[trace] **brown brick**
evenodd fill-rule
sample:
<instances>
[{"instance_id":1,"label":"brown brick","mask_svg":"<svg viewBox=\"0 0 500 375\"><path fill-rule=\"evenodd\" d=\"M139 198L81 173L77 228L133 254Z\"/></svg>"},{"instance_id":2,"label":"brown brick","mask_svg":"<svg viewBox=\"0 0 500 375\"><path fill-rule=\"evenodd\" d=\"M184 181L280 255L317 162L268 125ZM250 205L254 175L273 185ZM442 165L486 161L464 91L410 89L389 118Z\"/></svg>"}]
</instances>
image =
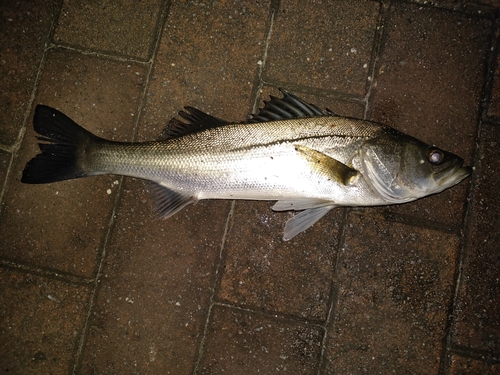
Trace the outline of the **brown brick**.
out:
<instances>
[{"instance_id":1,"label":"brown brick","mask_svg":"<svg viewBox=\"0 0 500 375\"><path fill-rule=\"evenodd\" d=\"M222 306L214 306L211 324L208 330L209 335L205 347L199 373L204 374L213 374L226 373L231 374L256 373L268 374L277 372L291 374L315 374L319 359L321 342L323 334L322 329L304 324L278 319L273 319L263 315Z\"/></svg>"},{"instance_id":2,"label":"brown brick","mask_svg":"<svg viewBox=\"0 0 500 375\"><path fill-rule=\"evenodd\" d=\"M339 227L342 221L343 209L338 209L331 212L312 227L287 242L281 240L285 221L292 217L292 213L274 213L270 208L271 202L250 203L237 201L231 228L225 248L225 257L224 270L218 295L220 299L236 304L286 314L291 314L314 320L325 320L328 312L331 290L332 276L339 237Z\"/></svg>"},{"instance_id":3,"label":"brown brick","mask_svg":"<svg viewBox=\"0 0 500 375\"><path fill-rule=\"evenodd\" d=\"M2 354L1 367L2 372L16 374L69 374L75 361L74 352L80 338L87 313L86 309L90 294L89 289L84 286L68 284L64 282L11 270L0 269L0 330L0 350Z\"/></svg>"},{"instance_id":4,"label":"brown brick","mask_svg":"<svg viewBox=\"0 0 500 375\"><path fill-rule=\"evenodd\" d=\"M500 119L500 53L497 58L492 91L490 100L489 102L488 115L497 118L495 119Z\"/></svg>"},{"instance_id":5,"label":"brown brick","mask_svg":"<svg viewBox=\"0 0 500 375\"><path fill-rule=\"evenodd\" d=\"M140 372L187 374L191 373L205 321L214 280L217 261L230 202L201 202L185 209L173 217L166 220L155 220L151 210L148 193L144 191L143 183L138 180L128 179L125 184L125 192L117 213L116 223L109 245L98 297L90 322L90 328L82 368L82 373L127 373L132 368Z\"/></svg>"},{"instance_id":6,"label":"brown brick","mask_svg":"<svg viewBox=\"0 0 500 375\"><path fill-rule=\"evenodd\" d=\"M391 9L389 20L385 27L387 34L379 63L375 94L371 103L371 119L384 123L415 137L457 154L465 159L465 163L470 165L475 142L479 102L484 78L485 50L491 26L491 21L458 13L410 4L394 4ZM433 221L455 226L461 225L468 181L438 195L410 204L390 208L391 212L412 216L427 221Z\"/></svg>"},{"instance_id":7,"label":"brown brick","mask_svg":"<svg viewBox=\"0 0 500 375\"><path fill-rule=\"evenodd\" d=\"M260 69L258 63L262 58L265 48L267 14L269 10L269 2L242 2L234 0L210 4L201 2L173 2L160 44L146 100L146 108L140 133L142 137L149 138L159 135L170 118L185 106L189 105L216 116L231 121L243 121L251 111L252 91Z\"/></svg>"},{"instance_id":8,"label":"brown brick","mask_svg":"<svg viewBox=\"0 0 500 375\"><path fill-rule=\"evenodd\" d=\"M333 309L333 324L329 330L326 352L326 371L344 373L408 373L437 374L439 368L442 348L448 316L447 312L452 298L456 264L459 248L458 237L437 231L388 222L379 216L352 212L346 225L345 242L339 255L337 272L338 300Z\"/></svg>"},{"instance_id":9,"label":"brown brick","mask_svg":"<svg viewBox=\"0 0 500 375\"><path fill-rule=\"evenodd\" d=\"M63 44L97 51L134 57L146 60L150 58L156 35L156 30L161 13L162 1L158 0L145 0L136 2L118 1L99 3L76 2L64 0L62 8L54 34L54 41L59 44Z\"/></svg>"},{"instance_id":10,"label":"brown brick","mask_svg":"<svg viewBox=\"0 0 500 375\"><path fill-rule=\"evenodd\" d=\"M491 375L495 375L500 373L500 365L496 364L489 363L477 359L467 358L454 354L450 358L450 367L447 373L451 375L467 375L472 374Z\"/></svg>"},{"instance_id":11,"label":"brown brick","mask_svg":"<svg viewBox=\"0 0 500 375\"><path fill-rule=\"evenodd\" d=\"M356 3L348 0L336 1L305 2L297 0L283 2L275 17L268 58L264 72L264 81L269 82L277 82L281 85L311 87L341 92L358 97L364 97L369 74L371 55L378 20L379 6L377 2L366 1Z\"/></svg>"},{"instance_id":12,"label":"brown brick","mask_svg":"<svg viewBox=\"0 0 500 375\"><path fill-rule=\"evenodd\" d=\"M11 147L18 139L30 101L30 96L33 91L37 73L57 8L53 2L26 1L14 2L1 2L0 9L0 17L2 24L0 31L0 49L1 53L0 64L0 108L0 144Z\"/></svg>"},{"instance_id":13,"label":"brown brick","mask_svg":"<svg viewBox=\"0 0 500 375\"><path fill-rule=\"evenodd\" d=\"M0 231L0 255L39 267L45 267L86 277L93 277L100 247L106 233L118 185L113 182L118 180L113 176L98 177L44 185L26 185L20 183L21 174L27 161L39 153L34 130L30 126L20 151L4 201ZM65 51L53 50L49 56L39 86L39 92L35 102L49 105L57 108L97 135L113 139L132 140L134 121L137 112L138 100L144 84L144 68L139 66L102 60Z\"/></svg>"},{"instance_id":14,"label":"brown brick","mask_svg":"<svg viewBox=\"0 0 500 375\"><path fill-rule=\"evenodd\" d=\"M452 330L455 343L461 346L470 347L492 353L500 352L500 295L500 281L499 277L500 261L499 253L500 233L498 229L500 225L500 204L495 192L500 190L500 177L498 173L500 166L499 150L500 132L497 126L483 125L482 129L479 154L479 165L474 185L472 206L465 250L465 258L460 283L458 298L455 308L455 322Z\"/></svg>"}]
</instances>

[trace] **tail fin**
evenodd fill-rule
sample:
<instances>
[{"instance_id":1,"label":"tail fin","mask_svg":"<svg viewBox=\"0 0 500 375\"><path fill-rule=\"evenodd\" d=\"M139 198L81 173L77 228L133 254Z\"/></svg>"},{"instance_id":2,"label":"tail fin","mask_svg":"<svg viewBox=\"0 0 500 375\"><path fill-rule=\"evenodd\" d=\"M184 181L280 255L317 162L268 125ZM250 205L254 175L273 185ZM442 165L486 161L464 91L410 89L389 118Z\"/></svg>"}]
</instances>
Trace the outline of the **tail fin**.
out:
<instances>
[{"instance_id":1,"label":"tail fin","mask_svg":"<svg viewBox=\"0 0 500 375\"><path fill-rule=\"evenodd\" d=\"M28 162L23 172L22 183L35 184L48 183L82 177L86 177L87 173L81 166L81 158L86 145L90 142L98 142L100 138L87 131L64 114L50 107L42 105L38 105L35 110L34 118L33 122L35 131L40 135L36 138L49 143L39 143L39 147L42 152Z\"/></svg>"}]
</instances>

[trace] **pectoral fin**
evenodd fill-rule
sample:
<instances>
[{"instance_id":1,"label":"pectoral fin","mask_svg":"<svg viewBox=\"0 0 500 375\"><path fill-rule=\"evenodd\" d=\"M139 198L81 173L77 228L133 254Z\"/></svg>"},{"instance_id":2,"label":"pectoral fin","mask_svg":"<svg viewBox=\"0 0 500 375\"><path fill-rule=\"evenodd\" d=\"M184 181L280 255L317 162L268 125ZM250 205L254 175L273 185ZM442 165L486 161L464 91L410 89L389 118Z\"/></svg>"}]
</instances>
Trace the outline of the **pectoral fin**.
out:
<instances>
[{"instance_id":1,"label":"pectoral fin","mask_svg":"<svg viewBox=\"0 0 500 375\"><path fill-rule=\"evenodd\" d=\"M312 208L305 210L289 219L286 223L284 231L283 240L287 241L291 239L298 234L307 229L315 223L330 211L335 206L331 205L332 206L327 206Z\"/></svg>"},{"instance_id":2,"label":"pectoral fin","mask_svg":"<svg viewBox=\"0 0 500 375\"><path fill-rule=\"evenodd\" d=\"M322 172L330 179L344 185L349 185L354 183L358 179L359 175L358 171L323 153L302 145L295 145L295 150L305 157L311 164L314 169Z\"/></svg>"}]
</instances>

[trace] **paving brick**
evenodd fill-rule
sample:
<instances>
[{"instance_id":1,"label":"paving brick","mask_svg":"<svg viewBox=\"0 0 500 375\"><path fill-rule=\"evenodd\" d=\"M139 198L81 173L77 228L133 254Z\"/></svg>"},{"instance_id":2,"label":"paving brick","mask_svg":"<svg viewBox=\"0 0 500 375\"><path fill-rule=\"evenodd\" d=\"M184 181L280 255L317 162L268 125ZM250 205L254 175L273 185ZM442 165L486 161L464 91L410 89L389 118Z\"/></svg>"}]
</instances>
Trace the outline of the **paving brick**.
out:
<instances>
[{"instance_id":1,"label":"paving brick","mask_svg":"<svg viewBox=\"0 0 500 375\"><path fill-rule=\"evenodd\" d=\"M4 185L7 175L11 160L12 156L10 153L0 150L0 189L2 189Z\"/></svg>"},{"instance_id":2,"label":"paving brick","mask_svg":"<svg viewBox=\"0 0 500 375\"><path fill-rule=\"evenodd\" d=\"M498 85L495 81L479 152L475 138L487 56L498 27L496 0L378 1L274 1L243 2L232 0L209 2L148 0L132 4L117 1L91 5L63 0L45 4L28 1L1 6L0 104L7 109L0 117L0 176L5 176L12 153L15 158L5 186L0 219L0 350L10 373L71 373L75 364L77 373L192 373L198 362L198 373L390 373L498 373L497 260L493 251L497 233L496 181L498 132L489 126L498 120ZM38 151L29 118L27 133L19 152L16 143L33 101L55 106L98 134L118 140L133 140L138 111L141 107L136 140L154 140L171 117L187 104L228 120L243 121L258 100L277 90L270 86L281 86L309 101L343 115L363 117L365 99L370 99L370 117L464 156L468 165L474 155L482 159L472 178L445 193L399 208L352 209L344 232L342 209L333 211L307 231L286 244L281 241L282 226L291 213L272 213L269 202L203 201L164 221L155 219L146 189L140 181L126 178L123 191L112 176L33 187L19 184L23 166ZM95 277L101 260L103 273L97 284L66 284L55 272L74 281ZM234 208L221 259L218 255L230 206ZM375 91L365 95L372 62L376 62ZM89 295L96 295L89 317L89 331L83 329ZM382 33L382 56L374 56L375 33ZM53 43L41 58L54 18ZM468 188L472 193L466 220L462 221ZM450 317L452 295L458 285L454 315ZM267 39L274 10L273 27L266 59ZM209 308L210 298L215 292L215 304ZM346 244L339 254L337 243ZM49 267L51 278L42 277ZM18 262L23 271L12 270Z\"/></svg>"},{"instance_id":3,"label":"paving brick","mask_svg":"<svg viewBox=\"0 0 500 375\"><path fill-rule=\"evenodd\" d=\"M459 247L459 240L456 236L432 230L388 222L376 215L369 216L359 212L351 212L346 227L344 246L339 254L337 274L338 299L333 311L333 324L329 330L326 352L325 373L395 373L438 374L448 312L453 292L454 278Z\"/></svg>"},{"instance_id":4,"label":"paving brick","mask_svg":"<svg viewBox=\"0 0 500 375\"><path fill-rule=\"evenodd\" d=\"M483 4L494 7L499 8L500 8L500 1L498 0L477 0L472 2L472 3Z\"/></svg>"},{"instance_id":5,"label":"paving brick","mask_svg":"<svg viewBox=\"0 0 500 375\"><path fill-rule=\"evenodd\" d=\"M230 204L226 201L201 202L185 209L173 217L166 220L155 220L151 208L149 196L140 180L128 179L125 184L124 196L117 210L117 219L109 244L96 305L90 321L90 327L81 370L82 374L105 373L128 373L132 370L141 373L160 373L187 374L191 373L206 317L215 275L215 270Z\"/></svg>"},{"instance_id":6,"label":"paving brick","mask_svg":"<svg viewBox=\"0 0 500 375\"><path fill-rule=\"evenodd\" d=\"M472 374L491 375L500 374L500 365L488 363L480 360L468 358L453 354L451 357L451 364L447 372L448 374L453 375L465 375Z\"/></svg>"},{"instance_id":7,"label":"paving brick","mask_svg":"<svg viewBox=\"0 0 500 375\"><path fill-rule=\"evenodd\" d=\"M99 3L76 2L64 0L53 38L55 42L80 48L134 57L146 60L150 58L154 44L154 40L163 2L159 0L147 0L138 2L118 1Z\"/></svg>"},{"instance_id":8,"label":"paving brick","mask_svg":"<svg viewBox=\"0 0 500 375\"><path fill-rule=\"evenodd\" d=\"M11 181L4 198L0 231L0 254L13 260L87 277L93 276L100 246L106 232L118 185L114 184L117 177L109 176L76 180L44 185L26 185L20 183L21 174L27 161L39 153L34 131L30 125L14 167ZM52 50L48 57L35 102L50 105L61 110L83 126L103 137L122 140L131 140L138 101L144 85L144 68L136 65L107 61L60 50Z\"/></svg>"},{"instance_id":9,"label":"paving brick","mask_svg":"<svg viewBox=\"0 0 500 375\"><path fill-rule=\"evenodd\" d=\"M498 54L496 64L496 68L494 76L493 86L490 100L489 102L488 115L496 118L500 118L500 54Z\"/></svg>"},{"instance_id":10,"label":"paving brick","mask_svg":"<svg viewBox=\"0 0 500 375\"><path fill-rule=\"evenodd\" d=\"M304 2L294 0L281 3L281 7L275 17L268 56L264 72L264 81L269 82L278 82L282 85L311 87L340 92L359 97L364 97L368 80L372 48L379 15L379 3L369 1L356 3L348 0L336 1Z\"/></svg>"},{"instance_id":11,"label":"paving brick","mask_svg":"<svg viewBox=\"0 0 500 375\"><path fill-rule=\"evenodd\" d=\"M470 223L467 236L466 250L457 302L455 308L455 322L452 330L455 343L463 347L471 347L477 350L482 350L500 355L500 299L500 280L499 276L500 264L499 252L500 234L498 230L500 223L499 215L500 205L498 199L492 192L497 192L500 187L500 178L498 173L500 169L499 152L500 128L493 126L483 125L480 144L479 156L479 165L473 189L473 199L471 208Z\"/></svg>"},{"instance_id":12,"label":"paving brick","mask_svg":"<svg viewBox=\"0 0 500 375\"><path fill-rule=\"evenodd\" d=\"M243 311L222 306L214 306L211 324L208 330L208 336L199 373L204 374L216 374L220 373L237 374L267 374L279 372L290 374L315 374L319 360L320 348L323 332L321 328L298 323L276 319L250 312Z\"/></svg>"},{"instance_id":13,"label":"paving brick","mask_svg":"<svg viewBox=\"0 0 500 375\"><path fill-rule=\"evenodd\" d=\"M394 3L391 9L389 19L385 27L387 34L379 63L374 96L371 104L371 119L385 123L424 141L460 155L469 166L474 148L479 104L484 76L485 52L492 21L459 13L410 4ZM468 181L433 197L406 205L390 208L391 212L408 215L427 221L435 221L454 226L461 225Z\"/></svg>"},{"instance_id":14,"label":"paving brick","mask_svg":"<svg viewBox=\"0 0 500 375\"><path fill-rule=\"evenodd\" d=\"M448 8L457 7L461 5L461 0L437 0L432 2L433 5L439 7ZM429 2L426 0L412 0L411 2L423 5L425 5Z\"/></svg>"},{"instance_id":15,"label":"paving brick","mask_svg":"<svg viewBox=\"0 0 500 375\"><path fill-rule=\"evenodd\" d=\"M2 372L12 374L69 374L74 360L73 353L78 343L87 312L86 309L89 297L89 288L82 286L74 285L12 270L0 269L0 350L2 354L1 367Z\"/></svg>"},{"instance_id":16,"label":"paving brick","mask_svg":"<svg viewBox=\"0 0 500 375\"><path fill-rule=\"evenodd\" d=\"M0 64L0 106L0 144L11 146L17 141L23 125L24 117L26 113L45 45L57 10L53 2L27 1L20 2L0 2L0 18L1 22L0 33L0 49L1 53Z\"/></svg>"},{"instance_id":17,"label":"paving brick","mask_svg":"<svg viewBox=\"0 0 500 375\"><path fill-rule=\"evenodd\" d=\"M264 56L269 1L243 3L234 1L207 3L201 2L176 2L172 4L159 48L147 96L146 110L143 117L143 125L140 130L140 135L146 138L160 134L169 119L185 106L190 105L198 108L203 111L230 121L243 121L251 111L252 90L260 68L258 63Z\"/></svg>"},{"instance_id":18,"label":"paving brick","mask_svg":"<svg viewBox=\"0 0 500 375\"><path fill-rule=\"evenodd\" d=\"M291 314L314 320L325 320L329 306L333 271L339 238L339 227L342 221L343 209L334 210L308 230L287 242L281 240L285 221L294 215L289 213L273 213L270 202L249 203L245 202L236 202L232 225L225 247L225 263L218 298L231 303L286 314Z\"/></svg>"}]
</instances>

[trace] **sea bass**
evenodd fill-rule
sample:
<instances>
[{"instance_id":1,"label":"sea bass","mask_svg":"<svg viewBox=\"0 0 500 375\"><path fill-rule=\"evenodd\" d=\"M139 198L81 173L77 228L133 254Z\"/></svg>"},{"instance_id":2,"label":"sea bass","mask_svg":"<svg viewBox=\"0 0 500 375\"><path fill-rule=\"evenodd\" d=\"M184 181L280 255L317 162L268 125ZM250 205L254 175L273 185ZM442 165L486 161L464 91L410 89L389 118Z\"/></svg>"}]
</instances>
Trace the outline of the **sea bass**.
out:
<instances>
[{"instance_id":1,"label":"sea bass","mask_svg":"<svg viewBox=\"0 0 500 375\"><path fill-rule=\"evenodd\" d=\"M328 110L324 110L282 90L283 98L272 97L250 120L239 123L231 123L212 116L192 107L186 107L179 114L183 121L173 118L166 127L162 139L156 141L131 143L105 140L89 132L55 109L42 105L35 107L34 127L39 136L41 152L27 163L21 181L30 184L50 183L58 181L105 174L130 176L150 181L156 197L156 209L160 216L169 217L187 205L205 199L278 200L272 209L276 211L296 210L301 212L290 219L285 226L283 240L289 240L312 225L336 206L372 206L404 203L442 191L460 182L471 174L471 167L464 167L462 158L404 134L390 127L364 120L338 116Z\"/></svg>"}]
</instances>

